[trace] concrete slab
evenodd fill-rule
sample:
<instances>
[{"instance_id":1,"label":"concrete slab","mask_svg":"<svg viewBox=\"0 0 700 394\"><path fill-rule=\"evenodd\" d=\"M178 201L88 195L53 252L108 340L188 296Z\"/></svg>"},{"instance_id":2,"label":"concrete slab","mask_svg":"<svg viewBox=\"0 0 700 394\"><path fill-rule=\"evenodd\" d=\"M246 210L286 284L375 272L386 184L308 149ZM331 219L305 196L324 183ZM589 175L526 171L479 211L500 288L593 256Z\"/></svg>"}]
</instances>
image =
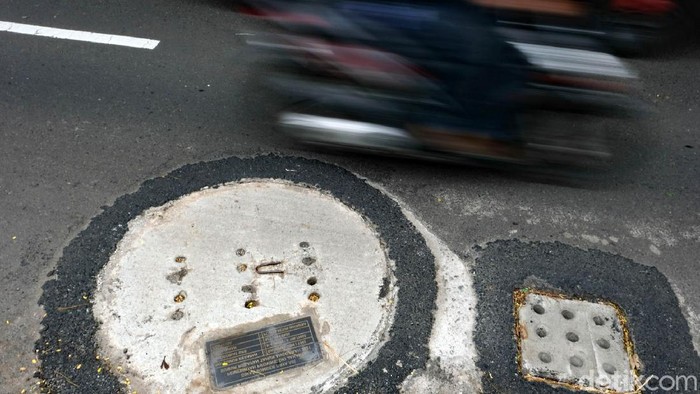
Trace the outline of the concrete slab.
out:
<instances>
[{"instance_id":1,"label":"concrete slab","mask_svg":"<svg viewBox=\"0 0 700 394\"><path fill-rule=\"evenodd\" d=\"M541 378L554 383L561 383L587 390L605 392L633 392L637 387L637 379L625 341L627 333L625 319L612 305L605 303L597 303L531 292L525 294L517 292L525 297L521 305L516 305L519 331L517 338L519 342L521 369L526 378Z\"/></svg>"},{"instance_id":2,"label":"concrete slab","mask_svg":"<svg viewBox=\"0 0 700 394\"><path fill-rule=\"evenodd\" d=\"M474 248L476 256L474 278L478 301L477 307L478 317L475 333L475 342L480 356L477 365L483 372L482 385L484 392L541 393L569 393L572 389L545 379L524 379L519 360L519 350L513 334L530 337L537 336L537 327L521 332L516 325L518 318L514 305L514 289L534 289L545 294L574 295L575 299L596 302L603 300L611 302L624 312L629 333L634 346L632 363L637 370L640 383L648 382L644 389L653 390L660 387L660 377L666 377L663 383L668 384L668 377L691 377L686 391L692 391L700 364L700 360L694 350L688 324L684 318L677 299L667 279L660 271L617 255L594 250L583 250L559 243L523 242L513 240L488 243L484 249ZM555 324L542 324L552 332L565 336L573 330L565 330L566 320L563 315ZM570 354L568 359L572 372L584 358L579 354ZM604 374L606 360L600 360L598 374ZM588 322L592 330L597 328L594 315ZM578 344L587 340L585 334L573 332L579 336ZM553 363L557 356L554 348L550 353ZM566 340L574 351L574 342ZM577 355L581 360L571 359ZM612 347L612 340L606 338Z\"/></svg>"},{"instance_id":3,"label":"concrete slab","mask_svg":"<svg viewBox=\"0 0 700 394\"><path fill-rule=\"evenodd\" d=\"M285 182L252 181L230 184L193 193L159 207L152 208L129 223L129 229L99 276L94 305L94 317L100 324L98 339L101 356L123 365L132 387L141 392L206 392L212 389L204 342L281 321L307 316L313 317L324 360L311 366L291 370L235 386L238 391L306 393L316 389L326 390L337 386L346 377L360 369L386 339L396 301L392 268L379 239L370 225L357 213L332 197L313 189ZM169 362L169 370L162 369L161 360Z\"/></svg>"},{"instance_id":4,"label":"concrete slab","mask_svg":"<svg viewBox=\"0 0 700 394\"><path fill-rule=\"evenodd\" d=\"M115 359L103 353L98 332L104 323L96 319L97 282L129 232L129 223L144 217L144 213L205 190L215 190L221 186L258 179L271 179L311 189L357 214L376 237L386 256L391 275L374 277L378 287L374 303L386 298L394 314L380 346L351 351L361 354L370 351L361 368L338 379L338 384L330 389L338 393L377 392L395 392L410 375L434 364L430 359L436 352L431 349L433 341L437 290L435 257L426 240L406 216L397 202L349 171L330 164L300 158L267 155L251 158L229 158L185 166L164 176L144 182L136 191L118 198L114 204L92 219L89 225L68 244L57 264L55 278L45 283L41 303L46 310L41 338L36 345L41 364L40 376L42 387L51 392L82 392L87 386L94 393L145 392L135 387L145 379L135 374L129 363L141 347L153 346L148 342L160 339L141 332L143 340ZM276 254L263 254L263 265L250 266L244 258L258 259L259 255L249 255L254 249L232 243L226 253L232 260L212 262L198 259L206 253L190 254L186 249L190 244L179 245L165 260L147 260L134 265L148 276L151 269L159 272L148 285L155 288L168 286L173 290L163 302L159 317L167 316L175 323L192 318L187 307L200 298L187 291L190 280L208 269L227 264L226 272L243 277L257 267L264 279L282 275L273 272L296 259L299 271L323 268L325 251L312 239L299 240L295 238L287 250L280 245L272 246L294 252L283 256L288 263L276 264ZM310 290L323 281L324 269L315 276L316 284L305 274L299 281L308 292L291 294L302 315L275 315L268 320L247 323L230 330L221 329L221 335L227 337L301 318L309 315L321 340L325 336L321 303L329 302L325 289ZM266 307L265 291L258 291L255 298L229 299L225 307L246 314ZM172 371L173 358L153 354L154 368L163 375ZM342 359L350 365L357 365L339 348L331 349L322 344L324 360ZM350 241L353 254L364 249L342 234L336 237L337 244ZM361 314L352 324L360 325L373 314ZM285 278L274 279L274 286L287 286L281 283L293 277L285 273ZM240 294L252 295L250 287L236 287ZM343 227L335 228L328 222L329 233L342 233ZM237 391L255 392L251 386L236 386ZM335 304L344 306L353 298L345 298ZM313 392L323 391L327 386L314 386ZM138 298L133 304L153 302ZM301 367L287 373L304 371ZM464 334L468 333L471 325L467 324ZM230 225L219 230L229 231ZM366 308L360 302L355 307ZM310 369L319 368L314 362ZM169 267L166 271L157 264ZM199 228L205 234L208 228ZM437 353L449 351L446 347Z\"/></svg>"}]
</instances>

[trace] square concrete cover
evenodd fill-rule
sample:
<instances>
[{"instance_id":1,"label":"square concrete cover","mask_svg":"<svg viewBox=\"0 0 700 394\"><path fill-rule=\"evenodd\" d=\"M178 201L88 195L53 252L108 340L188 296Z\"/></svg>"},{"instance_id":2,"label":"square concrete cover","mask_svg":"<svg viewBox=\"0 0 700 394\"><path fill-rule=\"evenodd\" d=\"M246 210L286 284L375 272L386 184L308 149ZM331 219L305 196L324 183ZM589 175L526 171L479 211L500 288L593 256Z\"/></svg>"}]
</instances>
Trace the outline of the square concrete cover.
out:
<instances>
[{"instance_id":1,"label":"square concrete cover","mask_svg":"<svg viewBox=\"0 0 700 394\"><path fill-rule=\"evenodd\" d=\"M530 291L516 308L521 370L527 380L543 380L550 383L574 386L578 389L593 391L633 392L637 386L636 374L630 363L631 358L625 343L626 326L617 309L608 303L597 303L546 295Z\"/></svg>"}]
</instances>

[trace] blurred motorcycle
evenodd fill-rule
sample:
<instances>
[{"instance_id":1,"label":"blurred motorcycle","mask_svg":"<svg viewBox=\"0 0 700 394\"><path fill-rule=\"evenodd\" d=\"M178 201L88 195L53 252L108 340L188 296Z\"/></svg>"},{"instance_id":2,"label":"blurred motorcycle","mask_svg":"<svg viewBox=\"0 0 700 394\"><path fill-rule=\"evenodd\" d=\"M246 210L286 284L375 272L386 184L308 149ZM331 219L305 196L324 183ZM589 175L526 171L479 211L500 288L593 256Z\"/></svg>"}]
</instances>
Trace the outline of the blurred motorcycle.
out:
<instances>
[{"instance_id":1,"label":"blurred motorcycle","mask_svg":"<svg viewBox=\"0 0 700 394\"><path fill-rule=\"evenodd\" d=\"M432 13L433 8L390 2L381 4L356 1L308 1L291 3L274 0L250 0L245 11L274 24L283 34L257 34L248 43L267 54L276 68L269 78L272 86L295 103L280 113L278 124L285 133L302 142L368 152L483 165L573 169L603 167L610 156L605 133L590 126L589 118L632 115L639 105L628 97L629 83L636 76L619 59L603 51L595 40L568 32L527 30L511 26L492 27L478 19L469 19L469 34L479 38L477 43L447 37L456 30L428 27L427 18L436 18L435 23L449 23L444 16Z\"/></svg>"}]
</instances>

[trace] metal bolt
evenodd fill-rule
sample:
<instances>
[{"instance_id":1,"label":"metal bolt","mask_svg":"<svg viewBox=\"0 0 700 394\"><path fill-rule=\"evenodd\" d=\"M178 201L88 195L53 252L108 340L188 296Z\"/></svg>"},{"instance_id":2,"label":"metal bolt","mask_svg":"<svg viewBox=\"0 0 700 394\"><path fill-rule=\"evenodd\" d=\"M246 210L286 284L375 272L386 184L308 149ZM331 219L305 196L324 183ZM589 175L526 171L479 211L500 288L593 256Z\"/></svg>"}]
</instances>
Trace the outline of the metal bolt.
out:
<instances>
[{"instance_id":1,"label":"metal bolt","mask_svg":"<svg viewBox=\"0 0 700 394\"><path fill-rule=\"evenodd\" d=\"M248 309L251 309L259 305L258 301L254 300L249 300L245 302L244 307Z\"/></svg>"},{"instance_id":2,"label":"metal bolt","mask_svg":"<svg viewBox=\"0 0 700 394\"><path fill-rule=\"evenodd\" d=\"M308 242L304 241L299 244L299 246L302 248L308 248L310 246Z\"/></svg>"},{"instance_id":3,"label":"metal bolt","mask_svg":"<svg viewBox=\"0 0 700 394\"><path fill-rule=\"evenodd\" d=\"M186 257L182 256L178 256L175 258L175 262L180 263L184 263L186 261Z\"/></svg>"},{"instance_id":4,"label":"metal bolt","mask_svg":"<svg viewBox=\"0 0 700 394\"><path fill-rule=\"evenodd\" d=\"M317 302L320 298L320 294L314 292L309 295L308 299L313 302Z\"/></svg>"},{"instance_id":5,"label":"metal bolt","mask_svg":"<svg viewBox=\"0 0 700 394\"><path fill-rule=\"evenodd\" d=\"M237 267L237 271L240 273L245 272L247 269L248 268L246 264L239 264Z\"/></svg>"},{"instance_id":6,"label":"metal bolt","mask_svg":"<svg viewBox=\"0 0 700 394\"><path fill-rule=\"evenodd\" d=\"M186 294L184 291L180 291L174 298L174 302L178 303L182 303L186 298Z\"/></svg>"},{"instance_id":7,"label":"metal bolt","mask_svg":"<svg viewBox=\"0 0 700 394\"><path fill-rule=\"evenodd\" d=\"M240 256L244 256L246 254L246 250L242 248L240 248L236 250L236 255Z\"/></svg>"}]
</instances>

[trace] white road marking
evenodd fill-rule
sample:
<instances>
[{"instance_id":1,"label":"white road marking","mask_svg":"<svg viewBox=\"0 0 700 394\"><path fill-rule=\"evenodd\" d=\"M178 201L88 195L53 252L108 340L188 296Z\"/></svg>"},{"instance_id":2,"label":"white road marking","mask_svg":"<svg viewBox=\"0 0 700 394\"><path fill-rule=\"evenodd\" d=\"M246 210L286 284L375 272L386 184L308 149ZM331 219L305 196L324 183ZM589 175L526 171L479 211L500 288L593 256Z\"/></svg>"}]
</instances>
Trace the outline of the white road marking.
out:
<instances>
[{"instance_id":1,"label":"white road marking","mask_svg":"<svg viewBox=\"0 0 700 394\"><path fill-rule=\"evenodd\" d=\"M16 23L10 22L0 21L0 31L54 38L80 41L121 46L152 50L159 44L159 40L154 40L127 36L106 34L83 31L71 30Z\"/></svg>"}]
</instances>

